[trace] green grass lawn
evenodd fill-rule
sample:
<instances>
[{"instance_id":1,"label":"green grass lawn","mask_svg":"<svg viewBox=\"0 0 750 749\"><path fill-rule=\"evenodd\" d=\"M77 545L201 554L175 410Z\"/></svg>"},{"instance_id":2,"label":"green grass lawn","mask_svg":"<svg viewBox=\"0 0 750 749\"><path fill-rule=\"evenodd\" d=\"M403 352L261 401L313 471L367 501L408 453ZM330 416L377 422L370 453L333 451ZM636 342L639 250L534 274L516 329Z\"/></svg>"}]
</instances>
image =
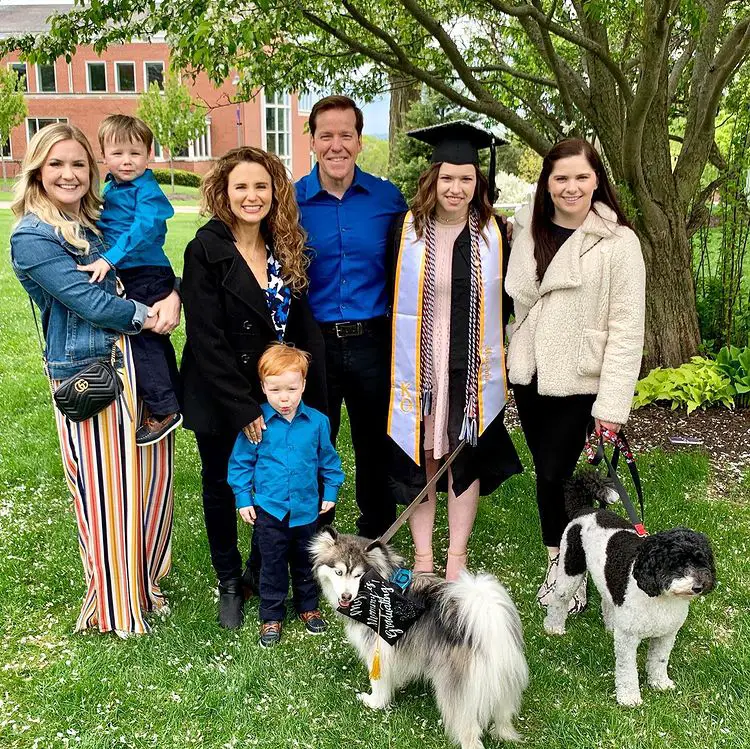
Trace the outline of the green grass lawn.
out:
<instances>
[{"instance_id":1,"label":"green grass lawn","mask_svg":"<svg viewBox=\"0 0 750 749\"><path fill-rule=\"evenodd\" d=\"M305 637L299 623L289 622L279 648L262 652L257 645L257 600L248 603L246 627L231 634L216 625L215 585L203 526L198 458L192 434L181 432L177 441L173 567L164 584L173 615L155 623L153 635L123 642L112 636L71 634L84 590L73 515L63 479L47 384L43 376L28 302L8 262L9 212L0 212L0 396L3 406L0 440L0 746L5 749L152 747L220 749L310 747L318 748L431 749L448 746L426 686L416 684L398 696L390 711L372 714L354 698L367 684L367 674L345 642L337 620L323 638ZM614 700L614 657L611 639L604 631L596 605L570 623L565 639L546 638L534 597L544 566L534 502L534 482L523 440L514 435L528 470L482 501L470 548L470 566L497 573L518 605L524 625L531 679L518 727L526 737L526 748L628 749L750 747L750 645L748 571L748 505L704 498L709 466L701 453L643 454L639 460L647 501L647 526L652 530L687 524L708 533L715 545L719 584L714 594L695 603L672 656L671 673L678 690L667 694L643 689L644 705L633 709L618 708ZM340 529L354 529L353 458L347 434L339 443L348 478L340 501ZM169 253L179 271L183 247L203 219L182 214L169 223ZM439 514L437 558L445 557L445 513ZM409 552L408 531L400 530L394 545ZM173 337L179 351L183 340L181 331Z\"/></svg>"}]
</instances>

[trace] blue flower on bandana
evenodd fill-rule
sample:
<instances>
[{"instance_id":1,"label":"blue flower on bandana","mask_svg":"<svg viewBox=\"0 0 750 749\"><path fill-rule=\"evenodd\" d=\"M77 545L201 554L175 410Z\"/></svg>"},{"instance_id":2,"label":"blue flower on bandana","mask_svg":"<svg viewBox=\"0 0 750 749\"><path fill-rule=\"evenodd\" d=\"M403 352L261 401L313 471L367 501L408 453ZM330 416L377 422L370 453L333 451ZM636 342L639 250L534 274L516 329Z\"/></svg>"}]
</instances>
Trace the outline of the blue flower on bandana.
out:
<instances>
[{"instance_id":1,"label":"blue flower on bandana","mask_svg":"<svg viewBox=\"0 0 750 749\"><path fill-rule=\"evenodd\" d=\"M266 298L276 332L278 340L283 341L291 300L291 288L283 282L281 267L269 248L267 248L267 265L268 285L266 291Z\"/></svg>"}]
</instances>

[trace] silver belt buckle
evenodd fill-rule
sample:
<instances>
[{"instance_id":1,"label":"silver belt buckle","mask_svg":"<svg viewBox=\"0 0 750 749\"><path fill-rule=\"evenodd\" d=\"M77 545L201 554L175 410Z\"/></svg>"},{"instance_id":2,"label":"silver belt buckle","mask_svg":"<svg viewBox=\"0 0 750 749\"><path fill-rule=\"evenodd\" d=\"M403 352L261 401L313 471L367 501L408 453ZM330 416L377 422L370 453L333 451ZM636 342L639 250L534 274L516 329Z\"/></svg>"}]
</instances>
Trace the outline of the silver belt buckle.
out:
<instances>
[{"instance_id":1,"label":"silver belt buckle","mask_svg":"<svg viewBox=\"0 0 750 749\"><path fill-rule=\"evenodd\" d=\"M362 335L364 331L364 327L362 322L339 322L335 324L336 338L344 338Z\"/></svg>"}]
</instances>

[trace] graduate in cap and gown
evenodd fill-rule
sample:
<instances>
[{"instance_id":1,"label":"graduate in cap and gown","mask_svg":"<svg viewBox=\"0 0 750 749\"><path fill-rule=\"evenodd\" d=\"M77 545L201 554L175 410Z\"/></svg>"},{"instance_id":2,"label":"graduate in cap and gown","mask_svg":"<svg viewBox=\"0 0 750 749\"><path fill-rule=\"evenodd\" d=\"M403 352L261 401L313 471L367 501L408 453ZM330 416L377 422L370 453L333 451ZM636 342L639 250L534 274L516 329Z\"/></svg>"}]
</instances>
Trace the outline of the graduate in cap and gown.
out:
<instances>
[{"instance_id":1,"label":"graduate in cap and gown","mask_svg":"<svg viewBox=\"0 0 750 749\"><path fill-rule=\"evenodd\" d=\"M447 472L447 482L437 488L448 491L449 547L445 578L455 580L467 562L467 547L480 496L492 493L507 478L523 469L503 422L507 391L504 355L504 331L512 306L503 289L504 273L510 251L504 223L493 212L495 146L504 143L493 134L469 122L459 121L413 131L407 134L434 147L431 166L421 175L411 209L396 220L392 232L392 352L388 433L394 443L390 474L391 487L400 502L409 503L463 439L467 442ZM415 546L415 571L433 572L432 539L437 493L433 490L409 519ZM479 149L491 148L489 181L479 167Z\"/></svg>"}]
</instances>

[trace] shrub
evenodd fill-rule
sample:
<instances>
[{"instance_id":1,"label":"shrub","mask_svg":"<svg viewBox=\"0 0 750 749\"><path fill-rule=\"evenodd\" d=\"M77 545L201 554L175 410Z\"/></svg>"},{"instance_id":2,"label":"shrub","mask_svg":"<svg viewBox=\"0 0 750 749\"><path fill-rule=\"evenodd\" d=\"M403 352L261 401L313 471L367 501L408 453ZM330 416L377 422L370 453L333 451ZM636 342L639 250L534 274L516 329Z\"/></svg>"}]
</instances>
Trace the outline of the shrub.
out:
<instances>
[{"instance_id":1,"label":"shrub","mask_svg":"<svg viewBox=\"0 0 750 749\"><path fill-rule=\"evenodd\" d=\"M637 383L633 404L633 408L639 408L657 401L669 401L673 410L682 406L686 407L688 415L698 408L705 408L717 405L723 405L728 408L733 408L736 391L730 379L720 367L717 361L703 357L695 356L691 361L676 368L656 368Z\"/></svg>"},{"instance_id":2,"label":"shrub","mask_svg":"<svg viewBox=\"0 0 750 749\"><path fill-rule=\"evenodd\" d=\"M733 346L722 348L717 355L716 362L718 367L730 380L737 394L735 398L736 404L745 407L750 406L750 345L743 349Z\"/></svg>"},{"instance_id":3,"label":"shrub","mask_svg":"<svg viewBox=\"0 0 750 749\"><path fill-rule=\"evenodd\" d=\"M194 187L200 187L202 180L201 175L186 170L174 169L174 184L178 185ZM171 177L169 169L152 169L153 173L158 183L161 184L171 185Z\"/></svg>"}]
</instances>

